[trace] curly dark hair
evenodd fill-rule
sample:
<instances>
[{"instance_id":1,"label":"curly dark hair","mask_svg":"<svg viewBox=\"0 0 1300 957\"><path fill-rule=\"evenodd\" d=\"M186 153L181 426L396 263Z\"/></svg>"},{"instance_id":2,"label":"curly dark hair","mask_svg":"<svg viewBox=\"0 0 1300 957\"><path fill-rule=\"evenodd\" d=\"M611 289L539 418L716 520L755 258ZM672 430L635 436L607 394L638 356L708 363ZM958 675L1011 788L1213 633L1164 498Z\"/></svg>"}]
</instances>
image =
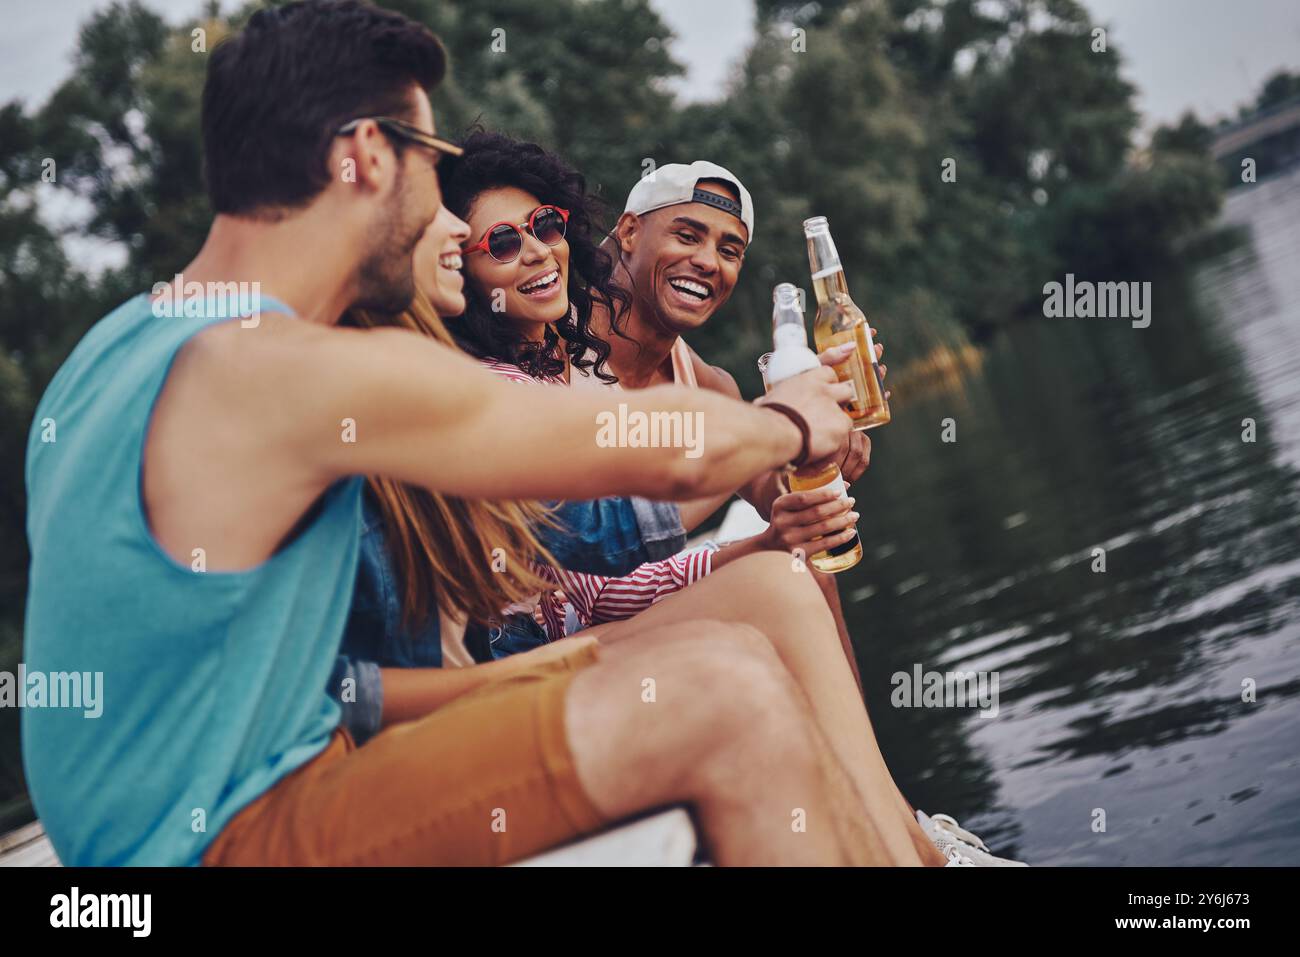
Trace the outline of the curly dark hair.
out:
<instances>
[{"instance_id":1,"label":"curly dark hair","mask_svg":"<svg viewBox=\"0 0 1300 957\"><path fill-rule=\"evenodd\" d=\"M528 341L500 317L468 282L465 288L467 307L461 316L444 320L459 345L472 355L512 362L534 377L560 375L565 363L556 353L560 340L572 366L590 370L605 382L616 382L618 378L604 369L611 350L609 344L589 331L592 307L597 301L610 312L612 332L621 335L620 320L631 299L628 293L612 281L615 260L598 246L601 234L596 222L604 203L587 192L585 178L556 155L535 144L516 140L505 135L477 130L463 140L464 155L448 164L449 172L442 184L445 205L456 215L465 220L475 199L490 188L515 187L536 196L540 202L569 209L566 237L570 251L568 298L573 307L566 317L547 329L542 343ZM587 358L588 350L596 359Z\"/></svg>"}]
</instances>

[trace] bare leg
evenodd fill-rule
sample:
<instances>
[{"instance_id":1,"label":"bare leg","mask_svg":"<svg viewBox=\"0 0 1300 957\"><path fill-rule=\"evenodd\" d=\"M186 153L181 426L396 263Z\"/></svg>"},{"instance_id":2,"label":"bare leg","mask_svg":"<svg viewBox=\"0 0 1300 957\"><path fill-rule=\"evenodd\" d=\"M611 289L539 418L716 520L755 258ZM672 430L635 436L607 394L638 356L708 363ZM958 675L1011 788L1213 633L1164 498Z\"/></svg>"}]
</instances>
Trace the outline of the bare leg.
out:
<instances>
[{"instance_id":1,"label":"bare leg","mask_svg":"<svg viewBox=\"0 0 1300 957\"><path fill-rule=\"evenodd\" d=\"M911 810L890 775L878 747L860 692L846 661L827 602L806 570L800 572L787 554L766 551L739 559L628 621L603 624L583 633L596 635L603 644L617 644L648 628L701 618L713 618L754 626L768 638L806 697L819 727L862 798L866 818L875 822L895 860L913 859L937 867L945 860L920 829Z\"/></svg>"},{"instance_id":2,"label":"bare leg","mask_svg":"<svg viewBox=\"0 0 1300 957\"><path fill-rule=\"evenodd\" d=\"M854 650L844 617L836 577L832 575L811 570L812 576L822 593L832 614L845 658L861 694L863 688Z\"/></svg>"},{"instance_id":3,"label":"bare leg","mask_svg":"<svg viewBox=\"0 0 1300 957\"><path fill-rule=\"evenodd\" d=\"M566 728L578 775L595 806L613 819L672 803L690 803L713 856L720 865L897 863L859 810L857 794L823 741L797 689L764 637L748 627L709 621L689 621L666 628L645 628L639 641L601 650L601 660L575 677L566 700Z\"/></svg>"},{"instance_id":4,"label":"bare leg","mask_svg":"<svg viewBox=\"0 0 1300 957\"><path fill-rule=\"evenodd\" d=\"M865 694L853 644L843 612L842 604L838 588L838 580L835 575L827 574L813 570L813 576L824 596L834 619L841 646L865 704ZM915 810L904 796L904 802L913 816Z\"/></svg>"}]
</instances>

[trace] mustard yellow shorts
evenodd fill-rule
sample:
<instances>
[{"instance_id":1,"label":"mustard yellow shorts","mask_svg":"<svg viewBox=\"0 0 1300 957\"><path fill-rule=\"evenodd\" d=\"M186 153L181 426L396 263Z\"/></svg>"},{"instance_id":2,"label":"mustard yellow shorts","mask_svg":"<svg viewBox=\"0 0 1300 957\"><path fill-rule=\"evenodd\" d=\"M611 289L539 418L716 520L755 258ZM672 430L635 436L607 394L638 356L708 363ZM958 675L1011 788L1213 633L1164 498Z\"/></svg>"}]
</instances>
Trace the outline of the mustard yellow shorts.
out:
<instances>
[{"instance_id":1,"label":"mustard yellow shorts","mask_svg":"<svg viewBox=\"0 0 1300 957\"><path fill-rule=\"evenodd\" d=\"M345 730L339 728L323 752L244 808L219 834L203 856L205 865L273 866L278 865L496 865L524 858L607 824L578 781L564 725L565 694L576 673L596 660L595 645L575 643L575 653L487 684L457 698L422 719L392 726L358 748Z\"/></svg>"}]
</instances>

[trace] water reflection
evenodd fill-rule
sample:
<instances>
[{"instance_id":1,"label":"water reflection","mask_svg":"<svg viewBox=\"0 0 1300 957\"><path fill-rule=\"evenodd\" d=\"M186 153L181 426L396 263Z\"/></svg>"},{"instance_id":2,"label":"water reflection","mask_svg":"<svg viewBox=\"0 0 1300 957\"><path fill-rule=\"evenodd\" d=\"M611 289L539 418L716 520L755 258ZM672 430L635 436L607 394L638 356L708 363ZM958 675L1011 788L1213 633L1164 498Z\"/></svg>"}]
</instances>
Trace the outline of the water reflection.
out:
<instances>
[{"instance_id":1,"label":"water reflection","mask_svg":"<svg viewBox=\"0 0 1300 957\"><path fill-rule=\"evenodd\" d=\"M1052 320L1022 328L996 345L980 371L947 393L900 401L894 424L873 434L873 466L857 488L869 558L844 583L874 721L905 792L919 807L954 813L1001 846L1035 863L1290 864L1300 845L1300 548L1300 288L1300 171L1229 195L1224 221L1248 229L1248 241L1188 275L1155 279L1153 325L1143 331L1117 320ZM929 670L1000 671L1001 715L979 720L973 710L891 709L889 675L919 663ZM955 420L956 442L942 442L943 419ZM1245 419L1255 420L1255 442L1242 441ZM1242 701L1251 682L1257 701ZM1105 832L1092 830L1104 811Z\"/></svg>"}]
</instances>

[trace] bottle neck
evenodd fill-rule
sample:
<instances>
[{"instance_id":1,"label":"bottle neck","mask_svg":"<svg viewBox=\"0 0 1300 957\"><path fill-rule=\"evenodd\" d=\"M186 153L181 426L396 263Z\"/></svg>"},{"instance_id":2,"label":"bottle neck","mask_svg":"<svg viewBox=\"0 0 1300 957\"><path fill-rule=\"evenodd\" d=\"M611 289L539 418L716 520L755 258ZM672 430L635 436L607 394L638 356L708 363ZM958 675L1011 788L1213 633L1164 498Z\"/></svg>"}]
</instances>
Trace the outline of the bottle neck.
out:
<instances>
[{"instance_id":1,"label":"bottle neck","mask_svg":"<svg viewBox=\"0 0 1300 957\"><path fill-rule=\"evenodd\" d=\"M806 230L805 235L810 268L818 301L823 302L823 292L833 293L837 291L847 293L840 257L833 238L823 222Z\"/></svg>"},{"instance_id":2,"label":"bottle neck","mask_svg":"<svg viewBox=\"0 0 1300 957\"><path fill-rule=\"evenodd\" d=\"M814 295L819 305L837 297L848 297L847 281L842 267L837 263L829 267L819 270L814 270L813 279Z\"/></svg>"}]
</instances>

